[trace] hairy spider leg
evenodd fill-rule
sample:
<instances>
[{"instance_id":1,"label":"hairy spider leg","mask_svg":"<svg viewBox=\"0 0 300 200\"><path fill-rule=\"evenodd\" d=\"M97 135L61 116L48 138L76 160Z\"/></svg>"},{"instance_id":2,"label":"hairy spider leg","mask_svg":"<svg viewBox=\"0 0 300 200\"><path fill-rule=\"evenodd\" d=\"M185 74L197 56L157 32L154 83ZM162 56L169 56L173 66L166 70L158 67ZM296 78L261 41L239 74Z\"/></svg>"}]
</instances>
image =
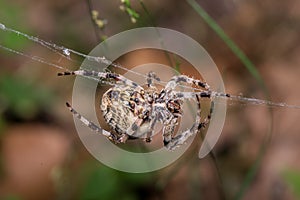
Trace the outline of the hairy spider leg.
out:
<instances>
[{"instance_id":1,"label":"hairy spider leg","mask_svg":"<svg viewBox=\"0 0 300 200\"><path fill-rule=\"evenodd\" d=\"M177 125L177 118L173 118L174 122L170 123L169 125L165 126L163 133L164 140L164 144L167 149L171 150L182 144L192 135L197 133L201 128L206 126L209 122L210 117L210 113L201 124L201 109L200 98L211 98L211 93L210 88L208 84L199 80L193 79L185 75L173 76L170 81L166 84L165 89L161 92L165 92L166 94L164 98L165 100L172 99L178 99L183 100L185 99L196 98L198 107L197 111L196 116L195 122L191 128L183 132L178 134L174 137L173 135L175 128ZM200 94L190 93L184 93L173 91L180 82L183 82L201 87L206 90L199 93Z\"/></svg>"},{"instance_id":2,"label":"hairy spider leg","mask_svg":"<svg viewBox=\"0 0 300 200\"><path fill-rule=\"evenodd\" d=\"M214 110L214 102L212 96L211 91L203 91L201 92L174 92L175 94L174 93L175 98L181 99L182 100L186 99L199 98L197 97L203 98L207 98L211 99L211 101L210 110L208 116L203 120L208 122L205 124L208 124L212 114Z\"/></svg>"},{"instance_id":3,"label":"hairy spider leg","mask_svg":"<svg viewBox=\"0 0 300 200\"><path fill-rule=\"evenodd\" d=\"M167 125L164 126L163 131L163 141L164 145L166 148L170 149L169 147L169 143L172 141L174 132L176 127L178 124L178 117L174 117L176 118L173 118L171 122Z\"/></svg>"},{"instance_id":4,"label":"hairy spider leg","mask_svg":"<svg viewBox=\"0 0 300 200\"><path fill-rule=\"evenodd\" d=\"M172 150L186 142L189 137L193 135L198 133L201 129L202 128L206 128L204 127L208 124L211 117L211 112L213 111L212 106L213 108L213 103L211 100L211 105L210 114L205 118L203 122L201 122L201 111L200 98L202 98L198 95L196 95L198 108L197 111L195 122L191 128L181 133L176 135L176 136L171 138L170 141L169 141L165 143L165 139L164 142L167 149Z\"/></svg>"},{"instance_id":5,"label":"hairy spider leg","mask_svg":"<svg viewBox=\"0 0 300 200\"><path fill-rule=\"evenodd\" d=\"M156 118L153 118L150 122L150 126L149 130L146 134L146 138L145 141L149 143L150 142L152 141L152 137L154 133L154 127L157 121Z\"/></svg>"},{"instance_id":6,"label":"hairy spider leg","mask_svg":"<svg viewBox=\"0 0 300 200\"><path fill-rule=\"evenodd\" d=\"M86 70L78 70L76 71L66 72L58 73L58 76L75 75L77 75L85 77L97 77L107 79L112 79L118 82L122 82L125 85L130 86L134 88L136 88L137 91L141 91L144 89L136 83L128 79L121 75L109 72L101 72Z\"/></svg>"},{"instance_id":7,"label":"hairy spider leg","mask_svg":"<svg viewBox=\"0 0 300 200\"><path fill-rule=\"evenodd\" d=\"M201 120L201 115L200 98L211 98L210 93L209 91L205 91L198 93L186 92L184 93L178 92L176 96L180 98L180 99L184 99L197 98L198 111L197 114L196 118L196 122L192 127L192 128L180 134L179 134L173 138L171 140L167 145L167 147L170 151L171 150L179 146L185 142L188 138L194 134L198 133L201 129L201 128L205 128L210 121L212 114L214 110L214 102L215 101L211 100L210 110L209 113L206 118L202 122L198 123L197 118L198 119Z\"/></svg>"},{"instance_id":8,"label":"hairy spider leg","mask_svg":"<svg viewBox=\"0 0 300 200\"><path fill-rule=\"evenodd\" d=\"M103 135L115 143L124 143L127 139L127 135L125 134L121 135L121 137L117 137L109 132L107 131L106 131L84 117L80 114L73 108L72 107L67 101L66 104L66 105L68 108L76 118L77 118L85 125L92 130Z\"/></svg>"},{"instance_id":9,"label":"hairy spider leg","mask_svg":"<svg viewBox=\"0 0 300 200\"><path fill-rule=\"evenodd\" d=\"M169 91L175 89L175 88L178 84L178 83L182 82L198 86L206 90L210 90L210 89L209 85L205 82L203 82L199 80L191 78L185 75L180 75L176 76L173 76L169 82L167 83L165 87L165 91Z\"/></svg>"},{"instance_id":10,"label":"hairy spider leg","mask_svg":"<svg viewBox=\"0 0 300 200\"><path fill-rule=\"evenodd\" d=\"M147 76L147 86L150 87L154 87L153 84L154 79L155 80L160 81L160 79L156 74L155 72L151 71L150 71Z\"/></svg>"}]
</instances>

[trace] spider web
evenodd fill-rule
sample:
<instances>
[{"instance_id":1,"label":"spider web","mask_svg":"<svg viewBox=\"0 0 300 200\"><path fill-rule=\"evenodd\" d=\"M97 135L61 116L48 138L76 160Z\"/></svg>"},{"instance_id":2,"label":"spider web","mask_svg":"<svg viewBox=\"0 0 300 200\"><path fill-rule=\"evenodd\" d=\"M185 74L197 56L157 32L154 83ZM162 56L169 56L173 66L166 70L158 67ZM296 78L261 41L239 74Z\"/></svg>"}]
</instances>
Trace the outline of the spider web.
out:
<instances>
[{"instance_id":1,"label":"spider web","mask_svg":"<svg viewBox=\"0 0 300 200\"><path fill-rule=\"evenodd\" d=\"M74 56L78 56L92 62L104 64L112 67L117 69L121 69L139 76L143 76L146 80L147 75L128 69L120 64L113 62L105 57L103 56L90 56L86 54L80 52L51 42L46 41L37 37L29 35L20 31L7 27L4 24L0 23L0 30L23 37L45 48L79 66L81 64L79 61L72 58ZM280 102L279 103L260 99L246 97L238 95L229 95L212 91L212 98L221 98L237 102L246 104L259 105L273 107L281 107L295 109L300 109L300 106L296 105L291 105L286 103ZM22 56L43 64L65 71L72 71L67 68L61 65L60 65L59 61L55 62L51 62L42 57L37 56L28 54L5 46L0 43L0 48L11 53ZM93 77L84 77L93 80L110 85L115 85L116 83L98 79ZM201 92L201 89L196 88L185 85L180 85L181 87L191 89L196 92L193 93L197 95L197 91ZM163 81L159 81L158 84L163 85L167 83Z\"/></svg>"}]
</instances>

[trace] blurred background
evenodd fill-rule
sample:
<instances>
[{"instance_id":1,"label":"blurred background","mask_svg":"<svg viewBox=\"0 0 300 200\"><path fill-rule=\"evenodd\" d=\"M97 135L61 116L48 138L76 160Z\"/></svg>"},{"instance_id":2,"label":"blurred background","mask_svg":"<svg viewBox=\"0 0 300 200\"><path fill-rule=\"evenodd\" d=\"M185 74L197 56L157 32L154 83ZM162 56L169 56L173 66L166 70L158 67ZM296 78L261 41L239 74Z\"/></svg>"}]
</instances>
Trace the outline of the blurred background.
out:
<instances>
[{"instance_id":1,"label":"blurred background","mask_svg":"<svg viewBox=\"0 0 300 200\"><path fill-rule=\"evenodd\" d=\"M300 199L300 128L299 124L300 110L285 108L275 108L271 111L267 106L259 106L236 102L229 102L226 120L222 135L214 149L214 156L210 155L203 159L198 159L198 148L191 148L177 161L170 166L156 172L141 174L129 174L111 169L103 165L90 155L81 142L75 130L72 116L65 107L65 102L71 100L74 77L57 77L58 69L0 49L0 199L14 200L57 199L250 199ZM268 91L268 95L262 86L249 72L238 58L186 1L163 0L132 1L130 6L117 0L109 1L47 0L1 0L0 5L0 23L15 29L87 54L103 39L129 29L146 26L158 26L180 31L196 40L206 49L217 65L225 83L227 93L265 99L270 96L272 101L300 105L300 95L298 85L300 70L300 2L296 0L279 1L271 0L246 0L242 1L198 0L197 2L217 23L251 60L260 74ZM79 66L64 59L60 56L22 37L0 30L0 44L34 56L40 56L51 62L57 62L69 69L74 69ZM128 7L127 12L122 10L119 6ZM98 13L90 14L95 9Z\"/></svg>"}]
</instances>

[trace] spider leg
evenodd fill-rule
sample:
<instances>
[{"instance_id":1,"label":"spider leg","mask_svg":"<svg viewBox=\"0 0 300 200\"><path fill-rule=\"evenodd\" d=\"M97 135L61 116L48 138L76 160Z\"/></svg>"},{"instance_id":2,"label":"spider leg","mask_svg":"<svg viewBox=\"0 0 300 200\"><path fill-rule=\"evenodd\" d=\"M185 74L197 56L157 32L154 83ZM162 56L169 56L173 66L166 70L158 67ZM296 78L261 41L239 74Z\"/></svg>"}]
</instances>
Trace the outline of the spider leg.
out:
<instances>
[{"instance_id":1,"label":"spider leg","mask_svg":"<svg viewBox=\"0 0 300 200\"><path fill-rule=\"evenodd\" d=\"M174 94L175 98L182 99L180 100L187 99L197 98L197 103L198 101L199 105L198 107L200 107L200 103L198 99L199 97L202 98L207 98L211 99L211 101L210 110L208 115L204 120L204 122L208 122L203 124L204 125L208 124L214 109L214 105L213 96L211 92L212 91L208 91L196 92L179 92L175 91ZM227 93L226 95L228 95Z\"/></svg>"},{"instance_id":2,"label":"spider leg","mask_svg":"<svg viewBox=\"0 0 300 200\"><path fill-rule=\"evenodd\" d=\"M78 118L81 122L92 130L103 135L115 143L123 143L127 140L128 136L126 136L126 134L121 135L121 137L117 137L111 133L101 128L95 124L84 117L80 114L74 109L72 107L67 101L66 104L66 105L76 118Z\"/></svg>"},{"instance_id":3,"label":"spider leg","mask_svg":"<svg viewBox=\"0 0 300 200\"><path fill-rule=\"evenodd\" d=\"M165 90L168 91L175 89L178 83L183 82L194 85L198 86L206 90L210 90L210 88L208 84L199 80L191 78L185 75L180 75L176 76L173 76L167 84L166 83Z\"/></svg>"},{"instance_id":4,"label":"spider leg","mask_svg":"<svg viewBox=\"0 0 300 200\"><path fill-rule=\"evenodd\" d=\"M163 140L164 146L165 146L169 149L168 147L170 142L171 142L173 137L172 137L176 127L177 126L178 118L174 118L169 124L164 126L163 131Z\"/></svg>"},{"instance_id":5,"label":"spider leg","mask_svg":"<svg viewBox=\"0 0 300 200\"><path fill-rule=\"evenodd\" d=\"M201 122L201 109L200 100L201 96L197 94L196 95L197 103L198 107L196 117L195 122L191 128L179 134L174 137L171 137L165 133L163 134L166 135L164 139L164 145L165 145L167 149L172 150L181 145L191 136L199 132L201 128L205 128L205 126L209 123L213 109L213 101L211 101L211 106L209 115L205 118L203 122Z\"/></svg>"},{"instance_id":6,"label":"spider leg","mask_svg":"<svg viewBox=\"0 0 300 200\"><path fill-rule=\"evenodd\" d=\"M150 121L150 126L148 127L150 127L147 133L146 132L146 137L145 141L149 143L152 141L152 137L154 132L154 127L155 125L157 120L155 118Z\"/></svg>"},{"instance_id":7,"label":"spider leg","mask_svg":"<svg viewBox=\"0 0 300 200\"><path fill-rule=\"evenodd\" d=\"M122 82L125 85L131 86L141 91L143 88L136 83L128 79L121 75L109 72L102 72L86 70L82 69L83 70L79 70L75 71L58 73L57 75L60 76L73 75L77 75L85 77L95 77L107 79L112 79L118 82Z\"/></svg>"},{"instance_id":8,"label":"spider leg","mask_svg":"<svg viewBox=\"0 0 300 200\"><path fill-rule=\"evenodd\" d=\"M155 80L160 81L160 79L156 74L155 72L151 71L150 71L147 76L147 86L149 87L153 87L153 81Z\"/></svg>"},{"instance_id":9,"label":"spider leg","mask_svg":"<svg viewBox=\"0 0 300 200\"><path fill-rule=\"evenodd\" d=\"M173 76L167 84L161 94L163 94L165 100L173 99L174 98L180 100L196 98L198 107L197 111L196 116L195 122L191 128L179 134L174 137L172 136L175 129L176 123L172 122L164 128L164 144L166 148L171 150L178 146L186 141L188 137L198 132L199 129L207 124L209 120L205 120L201 124L201 113L200 98L204 97L209 98L211 97L211 93L210 88L208 84L199 80L191 78L185 75L179 75L177 76ZM174 91L175 87L181 82L201 87L204 90L199 93L192 92L186 93Z\"/></svg>"},{"instance_id":10,"label":"spider leg","mask_svg":"<svg viewBox=\"0 0 300 200\"><path fill-rule=\"evenodd\" d=\"M197 94L200 98L209 98L213 97L212 92L210 91L193 92L185 92L173 91L173 98L184 100L185 99L193 99L197 98Z\"/></svg>"},{"instance_id":11,"label":"spider leg","mask_svg":"<svg viewBox=\"0 0 300 200\"><path fill-rule=\"evenodd\" d=\"M200 98L209 98L211 101L210 110L208 116L204 119L204 123L205 121L209 121L213 112L214 107L214 103L213 98L211 91L192 92L191 92L182 92L174 91L174 98L182 100L187 99L192 99L197 98L198 108L202 109L200 107L200 101L199 103ZM204 125L209 123L208 122L204 124ZM200 111L201 113L201 110Z\"/></svg>"}]
</instances>

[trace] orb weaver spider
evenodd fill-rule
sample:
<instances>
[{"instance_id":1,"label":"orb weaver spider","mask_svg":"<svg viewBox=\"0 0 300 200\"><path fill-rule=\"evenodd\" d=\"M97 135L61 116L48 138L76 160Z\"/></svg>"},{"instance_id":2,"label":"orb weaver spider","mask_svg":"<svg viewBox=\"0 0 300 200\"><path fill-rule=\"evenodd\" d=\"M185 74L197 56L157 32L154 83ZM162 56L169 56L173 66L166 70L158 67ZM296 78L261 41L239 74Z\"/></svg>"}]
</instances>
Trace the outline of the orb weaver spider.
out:
<instances>
[{"instance_id":1,"label":"orb weaver spider","mask_svg":"<svg viewBox=\"0 0 300 200\"><path fill-rule=\"evenodd\" d=\"M185 75L174 76L169 80L164 88L159 90L153 85L153 80L160 80L155 73L150 72L147 77L147 85L146 89L121 75L109 72L100 72L85 70L77 70L77 71L58 73L59 76L72 75L77 75L85 77L95 77L103 79L108 79L119 83L106 91L102 97L101 104L101 110L106 123L112 128L112 132L107 131L96 125L77 112L69 103L66 103L69 109L80 121L91 129L102 134L115 143L124 143L129 139L139 138L144 137L146 142L151 142L154 131L154 127L158 121L163 124L163 144L168 150L172 150L184 143L189 137L197 133L200 129L205 127L209 122L212 113L213 101L211 101L211 107L210 112L206 118L201 122L201 111L200 98L206 98L211 99L212 93L208 84L199 80L191 78ZM175 135L175 129L183 112L182 107L182 102L187 99L195 99L197 103L197 108L195 122L189 129ZM200 92L196 93L185 93L176 91L175 88L180 83L184 83L201 88Z\"/></svg>"}]
</instances>

